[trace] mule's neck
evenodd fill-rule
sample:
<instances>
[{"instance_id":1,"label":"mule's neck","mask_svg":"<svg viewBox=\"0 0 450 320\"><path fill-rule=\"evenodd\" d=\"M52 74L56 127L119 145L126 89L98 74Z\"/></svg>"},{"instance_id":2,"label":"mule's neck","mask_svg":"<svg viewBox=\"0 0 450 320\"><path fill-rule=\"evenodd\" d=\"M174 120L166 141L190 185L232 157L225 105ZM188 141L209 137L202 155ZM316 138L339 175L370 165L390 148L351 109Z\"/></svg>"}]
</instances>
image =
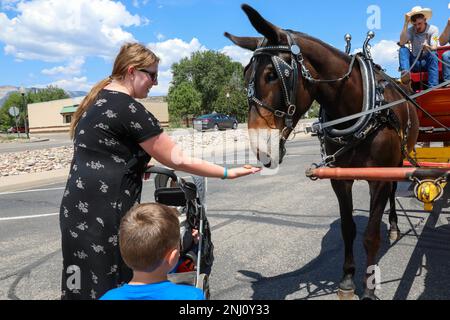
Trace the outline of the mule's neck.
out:
<instances>
[{"instance_id":1,"label":"mule's neck","mask_svg":"<svg viewBox=\"0 0 450 320\"><path fill-rule=\"evenodd\" d=\"M334 119L361 111L363 101L362 96L362 81L361 74L358 63L355 62L353 69L348 79L329 83L308 83L307 86L313 86L310 91L313 93L313 97L325 110L329 119ZM336 79L340 78L348 72L351 61L351 57L344 53L317 39L306 36L300 36L300 42L306 66L310 71L312 76L317 79Z\"/></svg>"}]
</instances>

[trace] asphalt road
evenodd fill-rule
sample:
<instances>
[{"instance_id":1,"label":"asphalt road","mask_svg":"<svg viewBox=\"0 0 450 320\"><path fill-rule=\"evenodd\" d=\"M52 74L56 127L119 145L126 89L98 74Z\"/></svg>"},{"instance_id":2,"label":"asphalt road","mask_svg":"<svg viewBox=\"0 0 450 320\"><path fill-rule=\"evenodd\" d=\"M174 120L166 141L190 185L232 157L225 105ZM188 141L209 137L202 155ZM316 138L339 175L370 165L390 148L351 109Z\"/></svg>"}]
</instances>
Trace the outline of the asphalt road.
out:
<instances>
[{"instance_id":1,"label":"asphalt road","mask_svg":"<svg viewBox=\"0 0 450 320\"><path fill-rule=\"evenodd\" d=\"M0 143L0 153L6 153L36 150L41 149L59 147L72 145L73 143L70 139L69 135L66 131L66 133L54 133L44 134L46 133L38 134L30 134L31 141L24 140L17 142ZM24 134L21 135L24 136Z\"/></svg>"},{"instance_id":2,"label":"asphalt road","mask_svg":"<svg viewBox=\"0 0 450 320\"><path fill-rule=\"evenodd\" d=\"M208 214L215 246L215 261L210 280L212 299L336 299L337 284L341 276L343 257L343 246L340 233L340 223L337 202L328 181L310 181L304 175L304 171L311 163L319 161L319 148L315 137L289 143L287 156L279 172L272 176L255 175L237 180L226 181L209 179L207 196ZM61 262L60 237L57 213L64 185L48 185L45 189L0 195L0 299L58 299L59 289ZM424 213L416 200L409 198L399 198L399 226L404 235L398 242L391 244L387 238L388 220L384 217L382 227L382 246L380 250L381 288L377 293L380 299L450 299L450 233L448 201L440 201L432 214ZM354 188L354 217L358 232L355 245L357 293L361 294L365 260L362 237L368 218L369 199L367 182L356 182ZM153 201L153 186L151 181L144 184L143 202Z\"/></svg>"}]
</instances>

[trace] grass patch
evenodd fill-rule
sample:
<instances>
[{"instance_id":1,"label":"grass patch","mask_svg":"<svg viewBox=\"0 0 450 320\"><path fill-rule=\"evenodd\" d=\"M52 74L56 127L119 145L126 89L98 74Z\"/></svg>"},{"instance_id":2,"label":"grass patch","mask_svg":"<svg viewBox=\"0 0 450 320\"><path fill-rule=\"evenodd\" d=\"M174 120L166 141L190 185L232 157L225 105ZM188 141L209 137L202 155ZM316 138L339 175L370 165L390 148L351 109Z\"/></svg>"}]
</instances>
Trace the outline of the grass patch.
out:
<instances>
[{"instance_id":1,"label":"grass patch","mask_svg":"<svg viewBox=\"0 0 450 320\"><path fill-rule=\"evenodd\" d=\"M21 135L20 138L16 135L10 134L12 135L0 135L0 143L17 142L23 142L28 140L26 137L26 136Z\"/></svg>"}]
</instances>

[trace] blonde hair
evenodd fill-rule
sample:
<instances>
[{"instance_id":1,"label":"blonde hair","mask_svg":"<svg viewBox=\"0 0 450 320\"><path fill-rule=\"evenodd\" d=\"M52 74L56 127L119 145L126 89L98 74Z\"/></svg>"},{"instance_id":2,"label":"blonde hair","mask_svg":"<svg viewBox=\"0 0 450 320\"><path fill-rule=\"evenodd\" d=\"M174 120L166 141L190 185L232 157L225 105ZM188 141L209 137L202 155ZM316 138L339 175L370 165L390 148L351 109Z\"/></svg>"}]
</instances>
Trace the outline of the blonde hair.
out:
<instances>
[{"instance_id":1,"label":"blonde hair","mask_svg":"<svg viewBox=\"0 0 450 320\"><path fill-rule=\"evenodd\" d=\"M150 272L157 268L161 263L165 255L172 249L176 248L180 241L180 227L178 217L178 212L176 209L157 203L136 204L122 219L119 232L119 244L122 257L125 263L133 270L145 272Z\"/></svg>"},{"instance_id":2,"label":"blonde hair","mask_svg":"<svg viewBox=\"0 0 450 320\"><path fill-rule=\"evenodd\" d=\"M94 86L80 104L73 116L70 128L70 136L73 140L76 127L81 117L94 102L101 90L114 80L122 80L124 79L129 67L140 68L145 68L159 62L161 60L149 49L139 43L126 43L121 48L115 60L111 76L102 80L96 84Z\"/></svg>"}]
</instances>

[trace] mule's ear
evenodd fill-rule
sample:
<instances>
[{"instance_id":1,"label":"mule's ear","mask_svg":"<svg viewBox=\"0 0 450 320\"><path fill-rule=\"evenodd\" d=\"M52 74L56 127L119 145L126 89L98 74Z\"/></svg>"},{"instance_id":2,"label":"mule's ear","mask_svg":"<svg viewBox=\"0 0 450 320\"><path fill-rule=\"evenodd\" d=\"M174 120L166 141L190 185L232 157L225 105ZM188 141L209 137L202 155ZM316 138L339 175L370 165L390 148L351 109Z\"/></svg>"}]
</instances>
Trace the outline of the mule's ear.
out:
<instances>
[{"instance_id":1,"label":"mule's ear","mask_svg":"<svg viewBox=\"0 0 450 320\"><path fill-rule=\"evenodd\" d=\"M224 36L231 40L234 44L242 48L247 49L253 51L257 48L259 41L263 38L251 37L241 37L235 36L225 31Z\"/></svg>"},{"instance_id":2,"label":"mule's ear","mask_svg":"<svg viewBox=\"0 0 450 320\"><path fill-rule=\"evenodd\" d=\"M270 43L280 43L280 36L282 32L281 29L266 20L254 9L247 4L243 4L241 7L247 15L250 21L253 26L257 31L268 39Z\"/></svg>"}]
</instances>

